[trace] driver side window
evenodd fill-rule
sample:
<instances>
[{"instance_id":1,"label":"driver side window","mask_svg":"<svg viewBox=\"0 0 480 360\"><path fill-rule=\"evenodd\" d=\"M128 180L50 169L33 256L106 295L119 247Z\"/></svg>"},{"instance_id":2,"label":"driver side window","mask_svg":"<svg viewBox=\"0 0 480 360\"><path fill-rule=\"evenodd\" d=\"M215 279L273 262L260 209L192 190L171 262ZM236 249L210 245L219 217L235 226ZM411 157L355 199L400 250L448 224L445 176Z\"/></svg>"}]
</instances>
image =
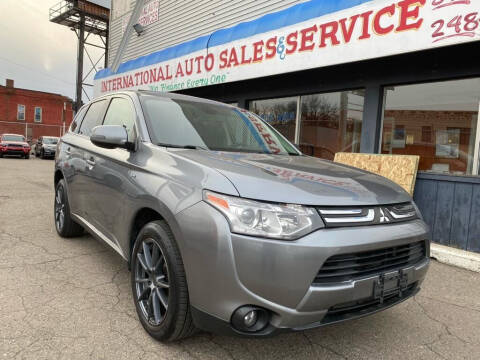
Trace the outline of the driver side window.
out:
<instances>
[{"instance_id":1,"label":"driver side window","mask_svg":"<svg viewBox=\"0 0 480 360\"><path fill-rule=\"evenodd\" d=\"M128 99L122 98L113 98L108 109L104 120L103 125L119 125L124 126L127 131L128 137L128 141L133 141L136 135L135 130L135 113L133 107L131 103Z\"/></svg>"},{"instance_id":2,"label":"driver side window","mask_svg":"<svg viewBox=\"0 0 480 360\"><path fill-rule=\"evenodd\" d=\"M95 126L100 125L102 121L103 115L105 112L105 108L109 102L106 100L101 100L91 104L82 122L78 133L85 136L90 137L92 130Z\"/></svg>"}]
</instances>

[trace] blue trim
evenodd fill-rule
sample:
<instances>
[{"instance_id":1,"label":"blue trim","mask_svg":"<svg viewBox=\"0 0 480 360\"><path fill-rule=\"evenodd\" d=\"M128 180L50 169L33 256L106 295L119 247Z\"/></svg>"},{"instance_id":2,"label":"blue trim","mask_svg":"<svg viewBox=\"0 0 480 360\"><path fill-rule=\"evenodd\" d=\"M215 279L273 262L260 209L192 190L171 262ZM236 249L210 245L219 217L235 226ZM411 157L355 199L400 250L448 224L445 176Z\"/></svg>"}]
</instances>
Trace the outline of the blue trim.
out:
<instances>
[{"instance_id":1,"label":"blue trim","mask_svg":"<svg viewBox=\"0 0 480 360\"><path fill-rule=\"evenodd\" d=\"M283 10L265 15L255 20L241 23L229 28L217 30L211 34L155 52L121 64L115 75L176 58L210 47L221 45L237 40L263 33L275 30L329 14L360 5L374 0L311 0L304 3L298 4ZM94 80L99 79L114 75L110 68L105 68L96 73Z\"/></svg>"}]
</instances>

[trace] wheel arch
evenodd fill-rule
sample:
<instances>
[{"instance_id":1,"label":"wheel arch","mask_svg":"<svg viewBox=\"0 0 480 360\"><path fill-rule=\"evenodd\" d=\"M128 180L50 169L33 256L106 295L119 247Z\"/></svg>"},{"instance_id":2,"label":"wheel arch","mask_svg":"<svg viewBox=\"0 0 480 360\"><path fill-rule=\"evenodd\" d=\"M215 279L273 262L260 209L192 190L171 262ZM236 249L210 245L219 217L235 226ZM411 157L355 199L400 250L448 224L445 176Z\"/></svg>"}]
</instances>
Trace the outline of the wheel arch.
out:
<instances>
[{"instance_id":1,"label":"wheel arch","mask_svg":"<svg viewBox=\"0 0 480 360\"><path fill-rule=\"evenodd\" d=\"M55 171L54 178L54 187L55 189L57 185L60 180L65 178L62 171L60 169L56 169Z\"/></svg>"},{"instance_id":2,"label":"wheel arch","mask_svg":"<svg viewBox=\"0 0 480 360\"><path fill-rule=\"evenodd\" d=\"M180 231L172 213L171 215L167 210L163 211L154 206L150 206L146 205L135 212L129 227L128 250L128 265L130 270L131 261L131 257L134 245L139 232L147 223L154 221L160 220L165 221L170 228L175 238L176 244L181 254L182 253L179 239L180 235Z\"/></svg>"}]
</instances>

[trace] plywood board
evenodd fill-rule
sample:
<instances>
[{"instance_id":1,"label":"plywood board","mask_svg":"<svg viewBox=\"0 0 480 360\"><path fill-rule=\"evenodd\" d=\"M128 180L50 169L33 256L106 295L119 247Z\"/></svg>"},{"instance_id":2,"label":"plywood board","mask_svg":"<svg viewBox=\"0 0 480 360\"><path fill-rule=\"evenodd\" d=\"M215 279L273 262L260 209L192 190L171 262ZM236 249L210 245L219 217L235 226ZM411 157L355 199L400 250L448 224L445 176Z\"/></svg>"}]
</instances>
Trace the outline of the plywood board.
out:
<instances>
[{"instance_id":1,"label":"plywood board","mask_svg":"<svg viewBox=\"0 0 480 360\"><path fill-rule=\"evenodd\" d=\"M419 156L411 155L395 155L373 154L347 153L336 153L334 161L340 163L352 166L386 177L399 185L413 196L419 160Z\"/></svg>"}]
</instances>

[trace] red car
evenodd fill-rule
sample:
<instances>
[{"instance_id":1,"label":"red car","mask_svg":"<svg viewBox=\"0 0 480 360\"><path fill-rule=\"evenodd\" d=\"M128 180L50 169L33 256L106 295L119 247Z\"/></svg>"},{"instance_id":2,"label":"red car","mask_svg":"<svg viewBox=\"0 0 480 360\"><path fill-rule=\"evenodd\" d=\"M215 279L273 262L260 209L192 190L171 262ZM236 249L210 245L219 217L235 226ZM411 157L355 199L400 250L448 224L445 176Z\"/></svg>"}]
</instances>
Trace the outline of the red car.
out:
<instances>
[{"instance_id":1,"label":"red car","mask_svg":"<svg viewBox=\"0 0 480 360\"><path fill-rule=\"evenodd\" d=\"M23 157L28 160L29 158L31 147L26 141L24 136L16 134L4 134L0 136L0 157L3 157L5 155L15 155Z\"/></svg>"}]
</instances>

